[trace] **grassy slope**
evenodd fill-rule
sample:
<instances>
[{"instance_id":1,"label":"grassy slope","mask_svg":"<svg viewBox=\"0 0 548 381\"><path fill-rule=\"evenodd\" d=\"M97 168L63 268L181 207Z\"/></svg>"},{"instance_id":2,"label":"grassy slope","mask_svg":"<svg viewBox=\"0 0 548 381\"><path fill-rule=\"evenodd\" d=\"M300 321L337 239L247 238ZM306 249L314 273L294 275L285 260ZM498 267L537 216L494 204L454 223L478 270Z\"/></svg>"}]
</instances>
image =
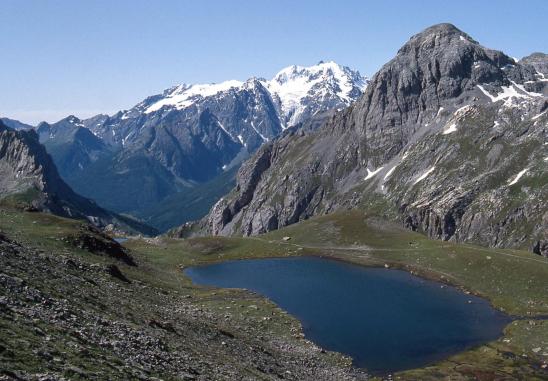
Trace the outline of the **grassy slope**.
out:
<instances>
[{"instance_id":1,"label":"grassy slope","mask_svg":"<svg viewBox=\"0 0 548 381\"><path fill-rule=\"evenodd\" d=\"M318 217L256 238L229 238L213 237L184 240L161 239L133 241L126 243L140 263L138 268L123 268L124 273L131 279L136 279L162 289L188 293L196 305L215 314L225 313L227 307L257 305L258 309L243 308L232 312L241 325L246 325L265 316L273 316L272 320L262 322L265 330L287 338L295 335L296 322L268 301L243 291L213 289L194 286L180 271L181 267L231 259L314 254L328 255L366 265L386 265L404 268L422 275L450 282L488 298L494 306L515 315L531 317L515 321L506 328L504 337L487 345L457 355L430 367L396 374L397 379L437 379L450 376L452 380L467 379L542 379L548 375L541 367L548 351L548 321L536 320L532 317L548 314L548 260L526 252L511 250L494 250L430 240L421 235L375 221L367 220L363 214L355 212ZM37 213L22 213L3 209L0 214L0 230L24 243L50 250L57 249L67 252L66 244L58 238L79 227L78 222ZM291 236L290 242L283 241L283 236ZM72 250L77 256L87 254Z\"/></svg>"},{"instance_id":2,"label":"grassy slope","mask_svg":"<svg viewBox=\"0 0 548 381\"><path fill-rule=\"evenodd\" d=\"M112 217L113 222L118 225L118 228L130 234L145 234L148 236L153 236L158 234L160 232L155 228L147 225L134 217L129 215L119 214L104 210L104 212L109 213ZM30 188L20 193L11 194L4 197L0 197L0 207L6 211L11 209L22 210L27 208L33 204L33 202L43 197L42 193L34 188ZM54 219L53 221L58 221ZM63 219L58 220L63 221ZM63 224L64 222L59 222Z\"/></svg>"}]
</instances>

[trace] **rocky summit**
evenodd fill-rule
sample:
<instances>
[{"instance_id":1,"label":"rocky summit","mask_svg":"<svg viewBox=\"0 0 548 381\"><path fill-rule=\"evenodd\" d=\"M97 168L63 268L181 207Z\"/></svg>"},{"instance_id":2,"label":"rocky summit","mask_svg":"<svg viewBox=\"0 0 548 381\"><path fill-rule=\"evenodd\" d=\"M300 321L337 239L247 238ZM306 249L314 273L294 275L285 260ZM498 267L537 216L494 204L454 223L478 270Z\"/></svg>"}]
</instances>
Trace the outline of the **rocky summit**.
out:
<instances>
[{"instance_id":1,"label":"rocky summit","mask_svg":"<svg viewBox=\"0 0 548 381\"><path fill-rule=\"evenodd\" d=\"M487 48L451 24L438 24L414 36L398 51L397 55L374 75L363 95L352 106L336 114L318 130L293 130L274 142L265 145L239 170L236 188L213 207L208 216L199 222L181 227L174 234L180 236L199 234L230 235L254 235L274 230L313 216L356 207L396 221L410 229L423 232L432 238L461 242L472 242L495 247L525 248L548 256L547 228L548 224L547 148L548 140L548 86L546 80L546 55L536 54L519 62L501 52Z\"/></svg>"}]
</instances>

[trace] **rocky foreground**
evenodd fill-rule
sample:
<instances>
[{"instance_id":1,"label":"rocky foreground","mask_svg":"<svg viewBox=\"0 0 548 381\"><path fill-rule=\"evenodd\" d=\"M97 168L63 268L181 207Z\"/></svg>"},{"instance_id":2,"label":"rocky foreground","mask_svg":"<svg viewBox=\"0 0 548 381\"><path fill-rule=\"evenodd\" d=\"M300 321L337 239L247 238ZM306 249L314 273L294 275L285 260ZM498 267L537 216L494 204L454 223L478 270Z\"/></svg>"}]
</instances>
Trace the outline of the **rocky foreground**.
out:
<instances>
[{"instance_id":1,"label":"rocky foreground","mask_svg":"<svg viewBox=\"0 0 548 381\"><path fill-rule=\"evenodd\" d=\"M66 247L54 251L23 246L2 234L0 242L0 380L71 380L75 379L110 380L124 379L145 380L169 379L188 380L284 379L291 380L316 379L367 379L366 375L350 368L347 359L325 352L301 337L298 323L273 306L265 310L263 301L250 295L243 301L234 302L233 308L246 312L237 314L223 305L222 312L199 304L214 301L216 293L206 292L198 296L194 287L169 287L142 274L150 271L146 264L131 265L117 260ZM281 334L265 328L265 323L270 327L280 327Z\"/></svg>"}]
</instances>

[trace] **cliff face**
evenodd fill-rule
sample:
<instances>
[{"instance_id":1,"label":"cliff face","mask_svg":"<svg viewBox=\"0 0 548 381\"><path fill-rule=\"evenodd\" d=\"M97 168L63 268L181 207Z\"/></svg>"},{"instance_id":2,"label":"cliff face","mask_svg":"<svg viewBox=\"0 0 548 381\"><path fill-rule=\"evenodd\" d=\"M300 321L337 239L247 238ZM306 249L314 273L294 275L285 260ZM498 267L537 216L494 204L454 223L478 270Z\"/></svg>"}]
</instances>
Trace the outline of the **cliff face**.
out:
<instances>
[{"instance_id":1,"label":"cliff face","mask_svg":"<svg viewBox=\"0 0 548 381\"><path fill-rule=\"evenodd\" d=\"M208 216L197 224L179 229L179 236L195 232L227 235L234 234L252 235L275 229L315 215L341 209L358 207L397 219L411 229L423 231L433 238L471 242L500 247L526 247L545 254L548 219L548 192L546 166L548 87L542 73L538 72L539 64L518 63L503 53L485 48L466 34L449 24L439 24L413 36L372 79L363 96L352 106L334 116L317 131L310 132L306 129L289 133L263 148L241 168L234 191L216 204Z\"/></svg>"},{"instance_id":2,"label":"cliff face","mask_svg":"<svg viewBox=\"0 0 548 381\"><path fill-rule=\"evenodd\" d=\"M44 148L38 141L38 135L34 130L24 131L19 131L11 130L0 123L0 192L2 195L26 191L30 186L44 193L53 194L64 191L64 184L56 172L54 164Z\"/></svg>"},{"instance_id":3,"label":"cliff face","mask_svg":"<svg viewBox=\"0 0 548 381\"><path fill-rule=\"evenodd\" d=\"M122 229L150 234L155 231L141 224L102 209L93 202L77 194L61 179L53 162L43 146L39 142L38 135L34 130L22 131L16 131L7 127L0 122L0 198L19 195L35 209L67 217L85 219L97 226L104 227L111 224Z\"/></svg>"}]
</instances>

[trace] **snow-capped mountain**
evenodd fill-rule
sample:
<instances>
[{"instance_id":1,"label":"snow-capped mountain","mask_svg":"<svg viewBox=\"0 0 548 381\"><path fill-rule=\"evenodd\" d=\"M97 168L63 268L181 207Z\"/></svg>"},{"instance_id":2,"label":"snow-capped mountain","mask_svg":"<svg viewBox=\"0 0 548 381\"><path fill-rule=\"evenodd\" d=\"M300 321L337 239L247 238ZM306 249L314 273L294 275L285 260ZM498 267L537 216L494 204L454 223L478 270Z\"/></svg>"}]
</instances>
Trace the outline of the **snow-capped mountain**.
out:
<instances>
[{"instance_id":1,"label":"snow-capped mountain","mask_svg":"<svg viewBox=\"0 0 548 381\"><path fill-rule=\"evenodd\" d=\"M142 126L135 126L133 122L143 125L149 120L157 118L172 112L193 113L208 109L219 118L219 128L223 129L232 139L252 152L264 142L276 137L282 130L295 125L319 113L333 109L339 110L348 106L362 94L368 80L358 72L332 62L321 62L316 65L308 67L291 65L277 73L272 80L252 78L244 82L235 80L209 84L180 84L167 89L163 93L149 97L131 109L117 114L109 118L97 118L87 126L98 136L114 144L126 145L137 135Z\"/></svg>"},{"instance_id":2,"label":"snow-capped mountain","mask_svg":"<svg viewBox=\"0 0 548 381\"><path fill-rule=\"evenodd\" d=\"M286 128L294 126L312 117L320 121L329 110L345 108L361 95L368 81L357 72L332 62L321 63L310 67L290 66L277 73L272 80L253 78L243 81L232 80L215 84L180 84L145 99L132 108L112 115L99 115L85 120L69 117L58 123L40 127L40 137L52 155L63 177L75 190L108 208L120 212L133 212L150 208L169 196L208 181L238 165L263 144L279 136ZM87 148L87 142L94 144Z\"/></svg>"},{"instance_id":3,"label":"snow-capped mountain","mask_svg":"<svg viewBox=\"0 0 548 381\"><path fill-rule=\"evenodd\" d=\"M365 89L368 80L358 72L332 61L326 62L321 61L317 65L306 67L293 65L285 68L276 74L272 80L258 80L270 94L277 107L278 113L283 125L284 129L297 124L317 112L335 108L340 109L349 105L360 96ZM245 82L231 80L216 84L199 84L191 85L181 84L165 91L160 99L155 98L153 103L144 102L140 105L146 114L157 111L164 107L180 110L189 107L205 98L232 91L240 91L256 84L256 79L251 79Z\"/></svg>"},{"instance_id":4,"label":"snow-capped mountain","mask_svg":"<svg viewBox=\"0 0 548 381\"><path fill-rule=\"evenodd\" d=\"M199 84L191 85L181 84L169 89L164 92L164 97L150 105L144 110L144 113L149 113L160 110L163 106L173 107L179 110L190 106L201 99L234 89L238 89L242 87L243 83L236 80L231 80L216 84Z\"/></svg>"},{"instance_id":5,"label":"snow-capped mountain","mask_svg":"<svg viewBox=\"0 0 548 381\"><path fill-rule=\"evenodd\" d=\"M358 72L332 62L321 62L317 65L309 67L291 66L281 70L272 80L261 82L269 90L278 108L283 125L287 127L294 125L312 116L323 109L340 109L348 106L362 94L366 87L367 79Z\"/></svg>"}]
</instances>

